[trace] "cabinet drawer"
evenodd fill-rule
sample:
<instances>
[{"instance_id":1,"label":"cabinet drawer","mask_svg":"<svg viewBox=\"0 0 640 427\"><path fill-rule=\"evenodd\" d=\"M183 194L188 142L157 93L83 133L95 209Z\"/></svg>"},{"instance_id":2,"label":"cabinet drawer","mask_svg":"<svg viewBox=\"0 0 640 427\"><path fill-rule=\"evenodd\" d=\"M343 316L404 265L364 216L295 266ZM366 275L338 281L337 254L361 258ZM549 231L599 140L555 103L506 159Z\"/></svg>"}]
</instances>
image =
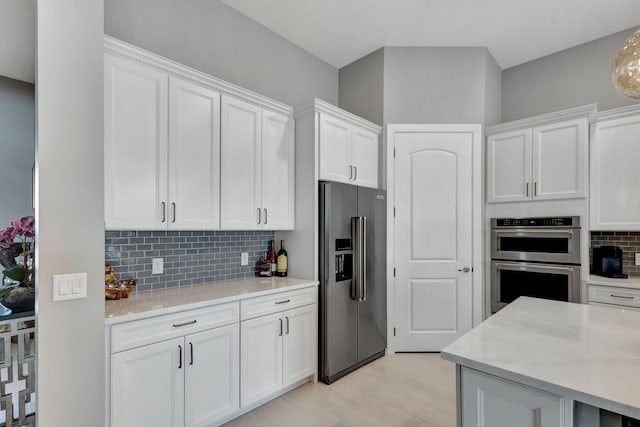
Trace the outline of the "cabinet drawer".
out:
<instances>
[{"instance_id":1,"label":"cabinet drawer","mask_svg":"<svg viewBox=\"0 0 640 427\"><path fill-rule=\"evenodd\" d=\"M239 306L238 302L231 303L218 305L145 319L112 326L111 337L111 352L114 353L137 347L212 328L239 322Z\"/></svg>"},{"instance_id":2,"label":"cabinet drawer","mask_svg":"<svg viewBox=\"0 0 640 427\"><path fill-rule=\"evenodd\" d=\"M286 310L291 308L298 307L310 304L315 303L317 298L317 287L312 287L294 291L284 292L248 299L241 301L241 320L245 320Z\"/></svg>"},{"instance_id":3,"label":"cabinet drawer","mask_svg":"<svg viewBox=\"0 0 640 427\"><path fill-rule=\"evenodd\" d=\"M636 307L640 307L640 289L612 287L599 285L588 285L588 298L589 302L597 302L607 304L612 304L620 306Z\"/></svg>"}]
</instances>

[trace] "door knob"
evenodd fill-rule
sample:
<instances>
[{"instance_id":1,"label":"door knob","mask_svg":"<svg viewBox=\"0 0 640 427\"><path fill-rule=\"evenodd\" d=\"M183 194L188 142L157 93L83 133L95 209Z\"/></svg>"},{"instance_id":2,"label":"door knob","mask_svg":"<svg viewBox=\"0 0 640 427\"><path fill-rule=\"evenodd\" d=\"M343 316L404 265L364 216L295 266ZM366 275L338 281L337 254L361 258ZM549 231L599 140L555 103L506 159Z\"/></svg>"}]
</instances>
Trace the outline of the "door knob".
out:
<instances>
[{"instance_id":1,"label":"door knob","mask_svg":"<svg viewBox=\"0 0 640 427\"><path fill-rule=\"evenodd\" d=\"M458 269L457 271L467 273L471 271L471 270L472 269L467 266L463 267L462 269Z\"/></svg>"}]
</instances>

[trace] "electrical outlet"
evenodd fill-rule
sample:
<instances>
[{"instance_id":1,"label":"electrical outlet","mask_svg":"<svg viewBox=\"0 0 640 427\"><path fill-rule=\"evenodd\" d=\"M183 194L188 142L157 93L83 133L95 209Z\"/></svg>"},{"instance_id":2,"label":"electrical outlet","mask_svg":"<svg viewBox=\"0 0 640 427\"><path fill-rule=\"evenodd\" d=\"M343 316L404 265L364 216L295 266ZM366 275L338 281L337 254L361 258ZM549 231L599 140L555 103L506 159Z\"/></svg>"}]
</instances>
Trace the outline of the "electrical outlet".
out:
<instances>
[{"instance_id":1,"label":"electrical outlet","mask_svg":"<svg viewBox=\"0 0 640 427\"><path fill-rule=\"evenodd\" d=\"M640 266L640 253L635 253L635 264L636 266Z\"/></svg>"},{"instance_id":2,"label":"electrical outlet","mask_svg":"<svg viewBox=\"0 0 640 427\"><path fill-rule=\"evenodd\" d=\"M152 274L156 275L157 274L163 274L163 258L153 258L152 261Z\"/></svg>"},{"instance_id":3,"label":"electrical outlet","mask_svg":"<svg viewBox=\"0 0 640 427\"><path fill-rule=\"evenodd\" d=\"M241 252L241 266L247 266L248 264L248 254L247 252L243 252L242 254Z\"/></svg>"}]
</instances>

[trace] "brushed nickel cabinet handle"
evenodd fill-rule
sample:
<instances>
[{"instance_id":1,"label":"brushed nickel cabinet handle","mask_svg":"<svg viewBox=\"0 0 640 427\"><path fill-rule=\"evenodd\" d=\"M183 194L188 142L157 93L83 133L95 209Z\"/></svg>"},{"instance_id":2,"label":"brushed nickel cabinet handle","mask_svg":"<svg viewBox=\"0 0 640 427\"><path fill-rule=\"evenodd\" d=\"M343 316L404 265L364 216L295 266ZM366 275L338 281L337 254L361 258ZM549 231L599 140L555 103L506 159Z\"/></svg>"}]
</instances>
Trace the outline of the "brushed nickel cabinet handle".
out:
<instances>
[{"instance_id":1,"label":"brushed nickel cabinet handle","mask_svg":"<svg viewBox=\"0 0 640 427\"><path fill-rule=\"evenodd\" d=\"M189 344L190 348L190 365L193 365L194 363L193 346L194 345L190 342Z\"/></svg>"},{"instance_id":2,"label":"brushed nickel cabinet handle","mask_svg":"<svg viewBox=\"0 0 640 427\"><path fill-rule=\"evenodd\" d=\"M283 334L283 323L282 318L279 318L279 322L280 328L279 336L282 336Z\"/></svg>"},{"instance_id":3,"label":"brushed nickel cabinet handle","mask_svg":"<svg viewBox=\"0 0 640 427\"><path fill-rule=\"evenodd\" d=\"M185 326L190 325L197 323L197 320L193 320L181 323L175 324L172 325L174 326L172 327L177 328Z\"/></svg>"},{"instance_id":4,"label":"brushed nickel cabinet handle","mask_svg":"<svg viewBox=\"0 0 640 427\"><path fill-rule=\"evenodd\" d=\"M264 213L264 224L267 224L268 223L268 219L267 214L268 212L266 208L263 209Z\"/></svg>"},{"instance_id":5,"label":"brushed nickel cabinet handle","mask_svg":"<svg viewBox=\"0 0 640 427\"><path fill-rule=\"evenodd\" d=\"M632 296L626 296L622 295L610 294L611 297L616 298L627 299L631 300L635 298Z\"/></svg>"},{"instance_id":6,"label":"brushed nickel cabinet handle","mask_svg":"<svg viewBox=\"0 0 640 427\"><path fill-rule=\"evenodd\" d=\"M353 180L357 180L357 167L355 166L353 167L354 171L354 175Z\"/></svg>"},{"instance_id":7,"label":"brushed nickel cabinet handle","mask_svg":"<svg viewBox=\"0 0 640 427\"><path fill-rule=\"evenodd\" d=\"M257 208L257 224L260 224L261 222L261 209L259 208Z\"/></svg>"},{"instance_id":8,"label":"brushed nickel cabinet handle","mask_svg":"<svg viewBox=\"0 0 640 427\"><path fill-rule=\"evenodd\" d=\"M289 334L289 318L287 317L285 317L286 321L286 334Z\"/></svg>"},{"instance_id":9,"label":"brushed nickel cabinet handle","mask_svg":"<svg viewBox=\"0 0 640 427\"><path fill-rule=\"evenodd\" d=\"M166 220L166 204L163 200L163 202L161 202L162 212L162 222L163 224Z\"/></svg>"},{"instance_id":10,"label":"brushed nickel cabinet handle","mask_svg":"<svg viewBox=\"0 0 640 427\"><path fill-rule=\"evenodd\" d=\"M290 299L285 299L287 300L280 301L276 301L275 304L282 304L287 303L291 301Z\"/></svg>"},{"instance_id":11,"label":"brushed nickel cabinet handle","mask_svg":"<svg viewBox=\"0 0 640 427\"><path fill-rule=\"evenodd\" d=\"M182 346L180 345L178 345L179 351L179 364L178 369L181 369L182 367Z\"/></svg>"},{"instance_id":12,"label":"brushed nickel cabinet handle","mask_svg":"<svg viewBox=\"0 0 640 427\"><path fill-rule=\"evenodd\" d=\"M172 204L172 210L173 216L172 223L175 223L176 221L176 204L174 201Z\"/></svg>"},{"instance_id":13,"label":"brushed nickel cabinet handle","mask_svg":"<svg viewBox=\"0 0 640 427\"><path fill-rule=\"evenodd\" d=\"M349 179L353 179L353 166L351 165L347 166L349 167Z\"/></svg>"},{"instance_id":14,"label":"brushed nickel cabinet handle","mask_svg":"<svg viewBox=\"0 0 640 427\"><path fill-rule=\"evenodd\" d=\"M537 196L537 182L534 182L534 196Z\"/></svg>"},{"instance_id":15,"label":"brushed nickel cabinet handle","mask_svg":"<svg viewBox=\"0 0 640 427\"><path fill-rule=\"evenodd\" d=\"M529 182L526 182L526 197L529 197Z\"/></svg>"}]
</instances>

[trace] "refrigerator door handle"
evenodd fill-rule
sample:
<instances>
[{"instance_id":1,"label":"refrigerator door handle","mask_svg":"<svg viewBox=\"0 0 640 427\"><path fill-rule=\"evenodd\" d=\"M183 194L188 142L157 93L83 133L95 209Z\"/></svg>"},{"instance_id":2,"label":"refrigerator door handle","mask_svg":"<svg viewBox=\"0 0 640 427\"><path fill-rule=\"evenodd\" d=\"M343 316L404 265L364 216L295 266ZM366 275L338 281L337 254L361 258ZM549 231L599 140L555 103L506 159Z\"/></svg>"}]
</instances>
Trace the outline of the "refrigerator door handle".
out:
<instances>
[{"instance_id":1,"label":"refrigerator door handle","mask_svg":"<svg viewBox=\"0 0 640 427\"><path fill-rule=\"evenodd\" d=\"M353 217L351 220L353 251L353 275L351 293L352 300L360 301L364 301L365 296L364 293L366 289L365 284L366 277L365 272L365 261L366 251L364 241L366 226L366 218L362 217Z\"/></svg>"},{"instance_id":2,"label":"refrigerator door handle","mask_svg":"<svg viewBox=\"0 0 640 427\"><path fill-rule=\"evenodd\" d=\"M367 236L367 217L361 217L361 232L360 241L361 249L360 253L361 257L361 263L360 280L361 286L360 301L366 301L367 293L367 250L366 246Z\"/></svg>"}]
</instances>

